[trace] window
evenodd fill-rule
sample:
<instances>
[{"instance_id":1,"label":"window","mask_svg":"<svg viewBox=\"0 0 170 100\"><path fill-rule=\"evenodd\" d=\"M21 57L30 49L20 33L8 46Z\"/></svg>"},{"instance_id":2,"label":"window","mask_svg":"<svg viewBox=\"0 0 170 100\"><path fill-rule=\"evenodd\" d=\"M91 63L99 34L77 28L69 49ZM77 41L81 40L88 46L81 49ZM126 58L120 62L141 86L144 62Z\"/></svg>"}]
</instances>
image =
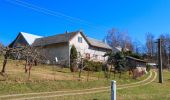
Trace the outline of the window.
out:
<instances>
[{"instance_id":1,"label":"window","mask_svg":"<svg viewBox=\"0 0 170 100\"><path fill-rule=\"evenodd\" d=\"M81 43L82 43L82 37L78 37L78 42Z\"/></svg>"},{"instance_id":2,"label":"window","mask_svg":"<svg viewBox=\"0 0 170 100\"><path fill-rule=\"evenodd\" d=\"M98 59L98 55L93 54L93 58L96 59Z\"/></svg>"},{"instance_id":3,"label":"window","mask_svg":"<svg viewBox=\"0 0 170 100\"><path fill-rule=\"evenodd\" d=\"M90 59L90 54L88 53L86 53L86 59Z\"/></svg>"}]
</instances>

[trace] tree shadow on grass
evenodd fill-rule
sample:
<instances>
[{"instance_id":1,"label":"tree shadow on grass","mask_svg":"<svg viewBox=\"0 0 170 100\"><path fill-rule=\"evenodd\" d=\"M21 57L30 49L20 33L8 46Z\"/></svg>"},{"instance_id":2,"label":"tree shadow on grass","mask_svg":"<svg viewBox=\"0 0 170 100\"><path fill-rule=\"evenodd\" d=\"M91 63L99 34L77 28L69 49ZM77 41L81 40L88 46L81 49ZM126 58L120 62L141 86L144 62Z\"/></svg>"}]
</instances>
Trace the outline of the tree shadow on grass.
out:
<instances>
[{"instance_id":1,"label":"tree shadow on grass","mask_svg":"<svg viewBox=\"0 0 170 100\"><path fill-rule=\"evenodd\" d=\"M0 81L6 81L6 79L0 79Z\"/></svg>"}]
</instances>

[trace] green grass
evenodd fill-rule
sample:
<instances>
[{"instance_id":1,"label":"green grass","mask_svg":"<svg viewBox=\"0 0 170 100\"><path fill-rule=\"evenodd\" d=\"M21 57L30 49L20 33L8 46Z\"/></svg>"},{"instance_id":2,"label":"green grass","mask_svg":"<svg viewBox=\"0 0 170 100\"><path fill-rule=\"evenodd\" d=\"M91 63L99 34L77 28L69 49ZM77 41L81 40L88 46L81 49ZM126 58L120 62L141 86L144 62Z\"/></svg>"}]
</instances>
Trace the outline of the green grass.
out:
<instances>
[{"instance_id":1,"label":"green grass","mask_svg":"<svg viewBox=\"0 0 170 100\"><path fill-rule=\"evenodd\" d=\"M93 78L88 81L87 80L87 73L85 70L82 74L83 79L82 81L78 81L76 78L78 77L78 73L74 73L74 77L73 79L73 75L68 68L63 68L63 69L56 67L58 66L53 66L41 65L33 67L32 71L31 72L31 80L28 81L27 79L28 75L24 73L24 62L21 62L10 60L7 65L7 69L8 77L6 81L2 81L4 77L0 76L0 93L1 95L6 94L26 93L33 92L43 92L52 91L63 90L80 89L93 88L97 87L110 86L110 83L112 79L116 80L117 82L117 84L125 84L139 81L147 77L149 75L146 75L136 80L130 79L127 73L125 73L123 74L121 79L118 78L118 74L116 77L116 79L113 78L113 74L110 75L112 76L111 78L107 80L104 76L103 72L90 72L90 78ZM2 65L2 60L0 63L0 70ZM63 78L59 79L61 78L59 77L65 77ZM99 75L99 79L98 77Z\"/></svg>"},{"instance_id":2,"label":"green grass","mask_svg":"<svg viewBox=\"0 0 170 100\"><path fill-rule=\"evenodd\" d=\"M132 98L136 100L169 100L170 98L170 72L166 71L165 70L163 75L164 77L164 83L162 84L158 83L158 79L151 84L144 86L133 88L131 88L123 90L118 91L118 93L123 94L127 94L122 96L121 98L121 95L119 95L121 99L122 98L128 98L125 100L131 100ZM134 94L136 95L133 95Z\"/></svg>"},{"instance_id":3,"label":"green grass","mask_svg":"<svg viewBox=\"0 0 170 100\"><path fill-rule=\"evenodd\" d=\"M158 83L158 79L153 82L150 84L137 87L123 89L121 90L117 90L117 100L170 100L170 72L168 71L164 71L163 75L164 77L164 83L162 84ZM50 98L47 100L56 100L54 99L63 100L68 100L66 99L73 100L110 100L110 92L104 92L102 93L91 94L81 95L73 96L69 96ZM44 100L46 99L42 99L40 100Z\"/></svg>"},{"instance_id":4,"label":"green grass","mask_svg":"<svg viewBox=\"0 0 170 100\"><path fill-rule=\"evenodd\" d=\"M104 92L102 93L92 94L88 95L90 94L81 95L71 96L57 97L53 97L49 98L48 99L48 100L105 100L111 100L110 96L110 92ZM42 98L40 99L35 99L38 100L47 100L46 98ZM138 100L136 99L129 99L132 100ZM128 100L126 99L120 99L123 100Z\"/></svg>"}]
</instances>

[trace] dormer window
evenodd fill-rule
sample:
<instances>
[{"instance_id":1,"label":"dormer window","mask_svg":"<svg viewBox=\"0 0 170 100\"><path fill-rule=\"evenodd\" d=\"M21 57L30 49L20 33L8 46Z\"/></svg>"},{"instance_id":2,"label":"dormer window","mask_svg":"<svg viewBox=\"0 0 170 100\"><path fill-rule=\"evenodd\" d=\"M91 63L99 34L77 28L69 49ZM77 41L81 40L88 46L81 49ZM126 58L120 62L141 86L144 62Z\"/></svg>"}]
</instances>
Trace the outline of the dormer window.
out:
<instances>
[{"instance_id":1,"label":"dormer window","mask_svg":"<svg viewBox=\"0 0 170 100\"><path fill-rule=\"evenodd\" d=\"M82 43L82 37L78 37L78 42L81 43Z\"/></svg>"}]
</instances>

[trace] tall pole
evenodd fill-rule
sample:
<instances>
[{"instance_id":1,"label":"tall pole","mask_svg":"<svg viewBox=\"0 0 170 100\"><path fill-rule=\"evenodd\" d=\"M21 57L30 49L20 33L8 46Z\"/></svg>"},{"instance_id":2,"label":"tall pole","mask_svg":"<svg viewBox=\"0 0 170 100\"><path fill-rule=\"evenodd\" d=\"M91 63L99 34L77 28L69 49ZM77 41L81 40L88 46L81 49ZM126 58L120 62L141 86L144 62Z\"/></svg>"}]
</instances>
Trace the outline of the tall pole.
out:
<instances>
[{"instance_id":1,"label":"tall pole","mask_svg":"<svg viewBox=\"0 0 170 100\"><path fill-rule=\"evenodd\" d=\"M158 63L159 67L159 83L163 83L162 69L162 54L161 45L162 47L161 43L162 45L162 40L160 39L158 39L158 61L159 65Z\"/></svg>"},{"instance_id":2,"label":"tall pole","mask_svg":"<svg viewBox=\"0 0 170 100\"><path fill-rule=\"evenodd\" d=\"M168 48L168 68L170 71L170 66L169 62L170 58L170 45Z\"/></svg>"}]
</instances>

